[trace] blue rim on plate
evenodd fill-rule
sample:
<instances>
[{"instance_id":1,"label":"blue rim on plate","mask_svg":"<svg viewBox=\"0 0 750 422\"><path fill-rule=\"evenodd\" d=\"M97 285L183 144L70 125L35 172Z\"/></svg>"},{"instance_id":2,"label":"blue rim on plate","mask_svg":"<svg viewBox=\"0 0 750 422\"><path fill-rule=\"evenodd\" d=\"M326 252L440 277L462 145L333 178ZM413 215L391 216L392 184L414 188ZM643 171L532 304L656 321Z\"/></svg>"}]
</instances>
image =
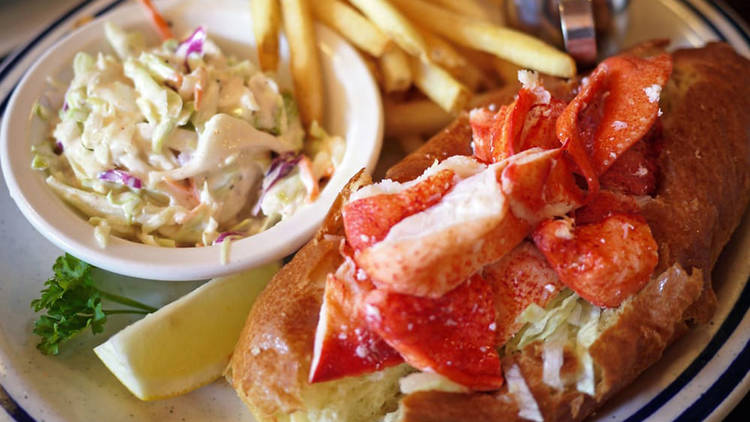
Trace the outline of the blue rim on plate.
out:
<instances>
[{"instance_id":1,"label":"blue rim on plate","mask_svg":"<svg viewBox=\"0 0 750 422\"><path fill-rule=\"evenodd\" d=\"M641 421L653 415L680 392L683 388L692 381L724 345L747 315L750 308L750 280L748 280L739 297L724 321L705 347L689 366L685 369L664 389L626 419L627 422ZM713 413L740 384L750 368L750 339L734 359L697 400L683 410L675 420L682 421L703 420ZM729 37L710 19L698 8L697 4L707 5L735 30L746 45L750 48L750 28L730 9L720 1L706 0L676 0L685 6L709 28L719 40L728 41ZM98 0L83 0L54 21L22 48L10 54L0 65L0 84L31 51L53 31L88 6L94 4ZM36 421L7 393L11 402L10 407L3 407L13 419L19 422L32 422ZM112 0L92 14L96 17L103 15L127 0ZM0 102L0 115L2 115L17 84L23 75L20 74L12 87Z\"/></svg>"}]
</instances>

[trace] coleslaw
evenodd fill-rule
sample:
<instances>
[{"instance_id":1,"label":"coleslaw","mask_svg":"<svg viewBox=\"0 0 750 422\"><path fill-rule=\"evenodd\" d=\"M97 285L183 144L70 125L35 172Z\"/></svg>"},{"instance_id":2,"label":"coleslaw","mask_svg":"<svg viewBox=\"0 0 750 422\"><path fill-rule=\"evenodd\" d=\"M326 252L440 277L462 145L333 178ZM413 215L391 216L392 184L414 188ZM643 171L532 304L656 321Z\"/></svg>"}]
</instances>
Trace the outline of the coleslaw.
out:
<instances>
[{"instance_id":1,"label":"coleslaw","mask_svg":"<svg viewBox=\"0 0 750 422\"><path fill-rule=\"evenodd\" d=\"M252 62L224 55L200 26L181 43L172 38L153 48L146 48L140 34L127 32L109 23L105 27L106 37L115 54L78 52L73 61L73 76L56 115L43 98L35 105L35 114L49 122L51 134L48 140L32 147L32 168L45 172L47 184L61 197L87 218L101 247L105 247L110 235L152 245L172 247L211 245L261 232L316 198L320 183L330 178L343 156L345 146L342 137L330 136L315 123L306 135L291 94L282 90L272 76L262 73Z\"/></svg>"}]
</instances>

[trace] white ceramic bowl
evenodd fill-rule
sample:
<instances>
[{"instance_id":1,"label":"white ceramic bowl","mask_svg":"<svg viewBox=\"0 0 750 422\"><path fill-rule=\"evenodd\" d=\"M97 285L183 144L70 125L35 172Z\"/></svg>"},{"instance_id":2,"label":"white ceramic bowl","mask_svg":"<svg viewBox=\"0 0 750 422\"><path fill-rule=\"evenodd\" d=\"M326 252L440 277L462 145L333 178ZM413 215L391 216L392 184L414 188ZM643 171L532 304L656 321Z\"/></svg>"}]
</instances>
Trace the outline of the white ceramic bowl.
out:
<instances>
[{"instance_id":1,"label":"white ceramic bowl","mask_svg":"<svg viewBox=\"0 0 750 422\"><path fill-rule=\"evenodd\" d=\"M299 210L296 214L262 233L232 242L229 260L225 265L220 262L221 246L181 248L160 248L112 237L106 248L100 248L95 241L92 227L57 196L45 183L43 173L31 169L31 144L40 142L43 135L42 122L32 116L32 106L47 89L46 78L51 75L67 82L72 77L71 64L77 51L95 52L109 49L104 40L103 20L96 20L65 37L49 50L32 66L16 88L4 117L0 141L2 168L10 193L20 210L38 231L60 248L100 268L130 276L161 280L189 280L202 279L230 273L282 257L294 251L310 238L322 221L338 193L352 175L364 167L372 171L380 151L383 128L383 112L377 87L366 66L355 50L333 32L322 26L316 27L326 92L325 128L332 134L345 136L347 146L343 161L316 201ZM236 8L222 8L219 0L207 7L197 7L196 1L159 3L163 13L175 24L175 34L184 34L201 24L225 52L241 57L255 57L248 6L239 14ZM134 5L120 8L107 16L108 20L128 30L141 30L156 42L155 32L139 8ZM281 86L289 86L287 43L282 39L282 61L279 78Z\"/></svg>"}]
</instances>

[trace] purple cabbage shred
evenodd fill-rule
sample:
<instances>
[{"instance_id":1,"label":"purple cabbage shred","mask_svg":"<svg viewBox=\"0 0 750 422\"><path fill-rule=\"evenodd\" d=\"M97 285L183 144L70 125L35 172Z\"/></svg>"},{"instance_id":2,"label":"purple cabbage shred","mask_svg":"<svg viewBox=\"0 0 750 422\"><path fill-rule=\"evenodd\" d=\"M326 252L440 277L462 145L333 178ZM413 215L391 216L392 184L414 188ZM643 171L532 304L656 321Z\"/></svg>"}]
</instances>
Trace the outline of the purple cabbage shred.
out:
<instances>
[{"instance_id":1,"label":"purple cabbage shred","mask_svg":"<svg viewBox=\"0 0 750 422\"><path fill-rule=\"evenodd\" d=\"M122 184L129 187L136 189L142 189L142 183L140 179L122 170L112 169L100 173L98 177L101 180Z\"/></svg>"},{"instance_id":2,"label":"purple cabbage shred","mask_svg":"<svg viewBox=\"0 0 750 422\"><path fill-rule=\"evenodd\" d=\"M231 231L226 231L228 232L223 232L219 234L218 238L214 241L214 245L222 242L228 237L235 236L243 236L244 234L239 232Z\"/></svg>"},{"instance_id":3,"label":"purple cabbage shred","mask_svg":"<svg viewBox=\"0 0 750 422\"><path fill-rule=\"evenodd\" d=\"M280 155L273 159L263 181L263 193L267 191L280 180L291 172L297 165L301 159L302 155L291 152L280 154Z\"/></svg>"},{"instance_id":4,"label":"purple cabbage shred","mask_svg":"<svg viewBox=\"0 0 750 422\"><path fill-rule=\"evenodd\" d=\"M184 63L186 68L190 71L187 59L190 54L195 52L201 54L203 51L203 45L206 38L206 32L203 27L198 27L189 37L180 43L177 49L177 53L178 57L184 57L185 62Z\"/></svg>"},{"instance_id":5,"label":"purple cabbage shred","mask_svg":"<svg viewBox=\"0 0 750 422\"><path fill-rule=\"evenodd\" d=\"M262 184L262 190L258 200L252 211L252 215L258 215L263 198L270 188L274 186L277 182L290 173L297 165L301 159L303 155L292 152L287 152L279 155L273 159L264 177Z\"/></svg>"}]
</instances>

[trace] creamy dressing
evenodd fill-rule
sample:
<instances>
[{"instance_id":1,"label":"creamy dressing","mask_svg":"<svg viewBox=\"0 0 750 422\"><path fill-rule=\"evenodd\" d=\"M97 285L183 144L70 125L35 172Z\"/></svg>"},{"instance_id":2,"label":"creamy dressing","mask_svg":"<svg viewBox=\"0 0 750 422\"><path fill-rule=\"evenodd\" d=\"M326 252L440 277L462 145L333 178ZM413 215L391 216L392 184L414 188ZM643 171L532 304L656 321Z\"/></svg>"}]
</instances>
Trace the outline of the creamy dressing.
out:
<instances>
[{"instance_id":1,"label":"creamy dressing","mask_svg":"<svg viewBox=\"0 0 750 422\"><path fill-rule=\"evenodd\" d=\"M249 61L241 61L225 56L200 27L184 41L168 40L156 48L146 49L138 34L129 34L108 23L104 31L116 55L100 53L94 56L81 52L76 55L73 65L74 75L57 113L39 113L51 126L51 140L33 147L34 157L32 167L45 172L51 188L96 226L95 237L103 247L110 233L131 240L162 246L199 246L221 242L231 231L231 238L251 235L292 214L307 203L308 191L297 169L283 174L278 182L262 184L274 157L280 154L308 154L322 174L315 174L316 181L331 174L342 158L344 147L342 138L329 136L319 127L309 137L309 143L315 143L314 152L310 150L293 98L280 90L278 84ZM262 185L274 185L262 192Z\"/></svg>"}]
</instances>

